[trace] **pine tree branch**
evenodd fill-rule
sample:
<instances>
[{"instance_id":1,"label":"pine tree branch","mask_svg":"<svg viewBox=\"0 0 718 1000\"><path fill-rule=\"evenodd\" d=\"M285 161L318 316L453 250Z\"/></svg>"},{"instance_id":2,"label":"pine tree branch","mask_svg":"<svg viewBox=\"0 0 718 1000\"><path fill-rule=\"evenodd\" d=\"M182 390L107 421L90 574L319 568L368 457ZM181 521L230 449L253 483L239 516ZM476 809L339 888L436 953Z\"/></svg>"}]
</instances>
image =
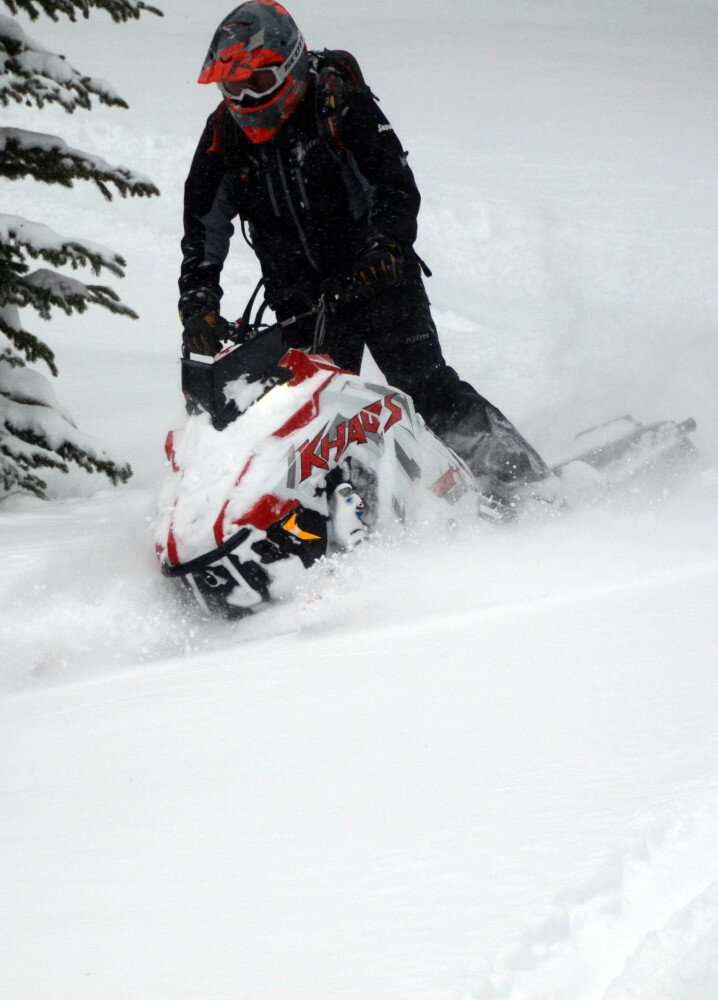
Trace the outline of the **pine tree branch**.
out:
<instances>
[{"instance_id":1,"label":"pine tree branch","mask_svg":"<svg viewBox=\"0 0 718 1000\"><path fill-rule=\"evenodd\" d=\"M5 374L0 366L0 486L7 492L13 488L22 488L44 498L47 484L32 473L38 468L52 468L67 472L69 462L90 473L99 472L104 474L116 485L129 479L133 472L128 464L115 464L107 454L92 438L79 432L66 414L59 410L52 391L37 373L28 373L30 390L20 399L17 393L8 392Z\"/></svg>"},{"instance_id":2,"label":"pine tree branch","mask_svg":"<svg viewBox=\"0 0 718 1000\"><path fill-rule=\"evenodd\" d=\"M52 307L58 307L68 314L74 311L84 312L89 305L99 305L114 313L136 318L136 313L121 302L113 290L102 285L87 284L46 269L40 269L29 275L25 256L44 259L56 266L89 266L96 275L105 267L120 277L124 275L125 261L120 255L98 244L64 238L49 227L15 216L0 216L0 330L10 341L13 349L0 351L0 359L18 367L27 362L44 361L53 374L57 374L53 351L21 326L18 309L28 306L33 308L45 319L49 319Z\"/></svg>"},{"instance_id":3,"label":"pine tree branch","mask_svg":"<svg viewBox=\"0 0 718 1000\"><path fill-rule=\"evenodd\" d=\"M25 253L35 259L42 258L56 267L69 265L74 269L83 266L89 266L95 275L104 268L123 278L126 262L120 255L105 247L88 241L62 237L49 227L17 216L0 215L0 269L4 266L11 266L19 272L28 270L22 263Z\"/></svg>"},{"instance_id":4,"label":"pine tree branch","mask_svg":"<svg viewBox=\"0 0 718 1000\"><path fill-rule=\"evenodd\" d=\"M61 237L50 228L16 216L0 215L0 496L19 489L45 498L48 483L36 473L44 468L67 472L71 463L89 472L103 472L114 483L127 481L131 474L130 465L114 463L97 442L78 431L69 415L60 408L48 380L25 363L43 360L53 374L58 374L52 350L22 327L19 309L30 306L47 320L53 308L83 313L93 303L118 314L137 317L108 286L85 283L44 267L30 272L27 259L41 260L55 267L89 267L96 276L104 269L123 277L125 262L121 256L102 246L82 240ZM70 113L78 107L90 108L92 96L111 106L127 106L108 83L81 75L68 61L35 42L10 18L0 16L0 106L23 103L41 108L54 102ZM97 186L105 198L156 195L159 189L146 177L121 166L113 166L100 157L73 148L58 137L12 128L0 128L0 176L13 180L27 177L72 188L75 180L89 180ZM123 22L147 12L161 16L161 11L141 0L0 0L13 15L22 11L34 20L43 14L57 21L61 15L75 21L78 14L87 17L93 9L105 10L115 22Z\"/></svg>"},{"instance_id":5,"label":"pine tree branch","mask_svg":"<svg viewBox=\"0 0 718 1000\"><path fill-rule=\"evenodd\" d=\"M138 19L144 11L163 17L161 10L144 2L144 0L2 0L13 14L23 11L34 21L42 12L57 22L59 14L66 16L74 22L78 13L87 19L92 9L106 10L116 23L125 22L130 19Z\"/></svg>"},{"instance_id":6,"label":"pine tree branch","mask_svg":"<svg viewBox=\"0 0 718 1000\"><path fill-rule=\"evenodd\" d=\"M6 304L19 308L30 307L36 310L43 319L49 319L52 307L59 308L68 315L73 312L84 313L89 305L99 305L115 314L138 318L137 314L130 308L121 302L117 294L110 287L99 285L87 285L76 279L42 268L27 275L17 276L0 285L0 295ZM0 272L0 283L7 275Z\"/></svg>"},{"instance_id":7,"label":"pine tree branch","mask_svg":"<svg viewBox=\"0 0 718 1000\"><path fill-rule=\"evenodd\" d=\"M108 201L113 199L107 184L112 184L122 197L159 195L159 189L145 176L123 167L113 167L102 158L70 147L59 137L12 128L0 128L0 153L4 154L0 162L0 175L13 180L28 176L45 183L56 183L71 188L75 179L92 180Z\"/></svg>"},{"instance_id":8,"label":"pine tree branch","mask_svg":"<svg viewBox=\"0 0 718 1000\"><path fill-rule=\"evenodd\" d=\"M13 368L23 367L25 362L11 346L0 343L0 363L4 363ZM2 328L2 324L0 321L0 331ZM56 370L54 374L58 374Z\"/></svg>"},{"instance_id":9,"label":"pine tree branch","mask_svg":"<svg viewBox=\"0 0 718 1000\"><path fill-rule=\"evenodd\" d=\"M24 367L26 362L31 364L40 361L45 362L53 376L57 376L58 372L54 352L43 341L24 329L20 323L18 310L10 307L0 309L0 331L9 340L9 345L3 345L0 341L0 362L4 362L14 368Z\"/></svg>"},{"instance_id":10,"label":"pine tree branch","mask_svg":"<svg viewBox=\"0 0 718 1000\"><path fill-rule=\"evenodd\" d=\"M34 104L41 108L46 104L58 103L70 114L78 107L90 109L93 95L106 105L127 108L127 104L107 82L82 75L66 61L64 56L52 53L27 35L13 19L0 16L0 104L7 106L12 101L19 103Z\"/></svg>"},{"instance_id":11,"label":"pine tree branch","mask_svg":"<svg viewBox=\"0 0 718 1000\"><path fill-rule=\"evenodd\" d=\"M30 470L45 467L54 468L66 473L70 470L65 463L55 459L48 453L42 456L38 454L31 464L27 461L23 450L12 447L14 443L5 430L0 428L0 497L9 495L15 492L30 493L43 500L47 498L47 482Z\"/></svg>"}]
</instances>

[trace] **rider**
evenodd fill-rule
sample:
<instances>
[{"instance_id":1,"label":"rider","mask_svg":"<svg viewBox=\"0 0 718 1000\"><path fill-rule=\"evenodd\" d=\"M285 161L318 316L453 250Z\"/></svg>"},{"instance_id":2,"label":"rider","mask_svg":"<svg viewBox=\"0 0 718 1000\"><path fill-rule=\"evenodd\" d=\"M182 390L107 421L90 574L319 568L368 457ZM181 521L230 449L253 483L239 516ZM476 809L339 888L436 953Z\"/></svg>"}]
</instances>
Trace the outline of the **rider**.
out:
<instances>
[{"instance_id":1,"label":"rider","mask_svg":"<svg viewBox=\"0 0 718 1000\"><path fill-rule=\"evenodd\" d=\"M309 52L293 19L275 0L248 0L223 19L213 39L198 82L216 83L223 100L207 121L186 181L179 306L185 351L215 355L226 332L226 322L220 315L220 275L237 218L260 263L267 301L280 321L307 311L340 280L350 278L363 295L350 303L336 299L326 314L323 348L341 368L358 372L366 344L389 384L411 395L426 423L467 462L473 473L512 483L541 478L548 472L542 460L501 413L458 375L444 360L420 272L429 273L414 250L420 196L404 150L349 53ZM294 347L311 345L315 322L294 326Z\"/></svg>"}]
</instances>

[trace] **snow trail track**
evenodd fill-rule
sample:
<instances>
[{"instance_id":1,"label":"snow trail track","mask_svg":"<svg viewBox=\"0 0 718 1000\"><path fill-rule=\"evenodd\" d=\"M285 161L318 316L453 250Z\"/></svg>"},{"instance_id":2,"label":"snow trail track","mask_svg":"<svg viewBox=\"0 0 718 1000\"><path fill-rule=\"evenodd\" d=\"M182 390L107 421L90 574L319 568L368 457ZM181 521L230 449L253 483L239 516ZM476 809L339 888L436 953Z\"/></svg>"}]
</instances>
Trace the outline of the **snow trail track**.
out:
<instances>
[{"instance_id":1,"label":"snow trail track","mask_svg":"<svg viewBox=\"0 0 718 1000\"><path fill-rule=\"evenodd\" d=\"M718 848L718 788L711 784L659 806L633 822L630 836L585 885L560 896L543 922L523 934L501 965L472 996L480 998L588 997L615 1000L674 998L678 1000L718 995L718 883L715 859Z\"/></svg>"}]
</instances>

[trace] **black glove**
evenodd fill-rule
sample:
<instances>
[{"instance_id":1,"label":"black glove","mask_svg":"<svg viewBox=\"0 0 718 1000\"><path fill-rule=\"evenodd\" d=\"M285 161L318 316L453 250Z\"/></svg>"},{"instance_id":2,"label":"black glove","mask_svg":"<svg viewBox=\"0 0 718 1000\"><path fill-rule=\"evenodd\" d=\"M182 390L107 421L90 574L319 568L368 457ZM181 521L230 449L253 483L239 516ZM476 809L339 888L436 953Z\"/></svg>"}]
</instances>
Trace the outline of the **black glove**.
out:
<instances>
[{"instance_id":1,"label":"black glove","mask_svg":"<svg viewBox=\"0 0 718 1000\"><path fill-rule=\"evenodd\" d=\"M402 258L401 251L397 243L387 237L377 236L368 241L357 254L353 270L354 283L369 297L386 288L395 285L401 280L402 272Z\"/></svg>"},{"instance_id":2,"label":"black glove","mask_svg":"<svg viewBox=\"0 0 718 1000\"><path fill-rule=\"evenodd\" d=\"M178 308L181 320L184 325L193 316L199 313L219 312L222 291L219 286L211 285L201 285L181 294L178 304Z\"/></svg>"},{"instance_id":3,"label":"black glove","mask_svg":"<svg viewBox=\"0 0 718 1000\"><path fill-rule=\"evenodd\" d=\"M221 341L229 338L228 331L229 323L214 310L194 314L185 322L183 332L183 349L185 353L192 353L215 356L221 348Z\"/></svg>"}]
</instances>

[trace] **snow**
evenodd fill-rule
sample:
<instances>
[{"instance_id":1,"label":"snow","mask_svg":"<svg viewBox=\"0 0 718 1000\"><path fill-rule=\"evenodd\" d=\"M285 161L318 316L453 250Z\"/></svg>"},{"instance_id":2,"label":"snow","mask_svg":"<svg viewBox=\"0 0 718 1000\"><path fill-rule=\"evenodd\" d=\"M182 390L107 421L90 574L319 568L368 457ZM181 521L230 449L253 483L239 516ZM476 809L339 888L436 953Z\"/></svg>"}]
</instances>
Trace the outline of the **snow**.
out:
<instances>
[{"instance_id":1,"label":"snow","mask_svg":"<svg viewBox=\"0 0 718 1000\"><path fill-rule=\"evenodd\" d=\"M76 178L93 179L108 200L112 200L107 185L113 182L123 198L132 189L148 189L154 193L150 179L145 175L121 166L113 166L100 156L70 147L62 138L53 135L13 128L0 128L0 152L5 152L9 146L21 153L25 153L30 164L26 172L33 176L32 163L35 154L48 153L58 154L58 166L63 168L64 172L58 169L59 183L67 182L66 186L72 187Z\"/></svg>"},{"instance_id":2,"label":"snow","mask_svg":"<svg viewBox=\"0 0 718 1000\"><path fill-rule=\"evenodd\" d=\"M178 484L168 476L158 501L158 529L156 536L157 543L166 547L170 525L178 538L180 560L185 563L216 548L214 524L228 503L225 514L228 525L242 517L276 482L276 469L286 461L288 446L284 438L270 438L330 379L326 371L319 371L298 387L277 386L270 398L260 399L247 412L244 419L231 424L222 432L213 429L208 415L203 415L175 439L177 466L183 470L181 493L177 496ZM257 443L267 440L267 446L256 456ZM241 475L241 483L236 491L232 489Z\"/></svg>"},{"instance_id":3,"label":"snow","mask_svg":"<svg viewBox=\"0 0 718 1000\"><path fill-rule=\"evenodd\" d=\"M93 186L6 185L9 210L117 250L129 264L117 291L142 317L135 323L93 309L44 330L59 360L58 396L81 428L133 465L135 478L118 490L82 473L57 478L58 500L13 497L0 508L0 753L5 764L0 782L0 911L3 915L3 993L12 998L346 998L350 1000L713 1000L718 997L718 614L718 504L715 475L705 474L662 499L641 496L510 530L477 524L441 540L428 533L371 544L312 573L295 599L232 626L186 617L155 568L152 525L164 467L164 434L182 423L176 307L182 184L198 133L217 96L194 83L215 24L230 5L171 0L164 15L117 27L100 14L74 25L36 23L31 32L89 74L110 78L131 110L95 109L91 115L7 108L7 126L52 132L152 177L163 197L107 205ZM429 288L447 357L551 459L566 455L575 432L615 417L697 419L696 443L708 461L718 461L716 121L718 4L685 0L482 0L438 10L426 0L385 3L296 3L292 9L311 45L353 49L407 149L423 194L419 250L434 272ZM224 284L228 317L239 315L258 269L236 237Z\"/></svg>"},{"instance_id":4,"label":"snow","mask_svg":"<svg viewBox=\"0 0 718 1000\"><path fill-rule=\"evenodd\" d=\"M37 53L47 53L48 50L32 39L31 40L15 20L4 16L0 16L0 32L2 36L20 44L21 46L26 47Z\"/></svg>"},{"instance_id":5,"label":"snow","mask_svg":"<svg viewBox=\"0 0 718 1000\"><path fill-rule=\"evenodd\" d=\"M44 253L66 253L70 260L86 258L91 255L95 256L102 265L122 276L121 261L113 251L105 247L86 241L61 236L45 225L31 222L18 216L1 214L0 219L0 238L4 242L15 241L28 248L33 256L38 256Z\"/></svg>"}]
</instances>

